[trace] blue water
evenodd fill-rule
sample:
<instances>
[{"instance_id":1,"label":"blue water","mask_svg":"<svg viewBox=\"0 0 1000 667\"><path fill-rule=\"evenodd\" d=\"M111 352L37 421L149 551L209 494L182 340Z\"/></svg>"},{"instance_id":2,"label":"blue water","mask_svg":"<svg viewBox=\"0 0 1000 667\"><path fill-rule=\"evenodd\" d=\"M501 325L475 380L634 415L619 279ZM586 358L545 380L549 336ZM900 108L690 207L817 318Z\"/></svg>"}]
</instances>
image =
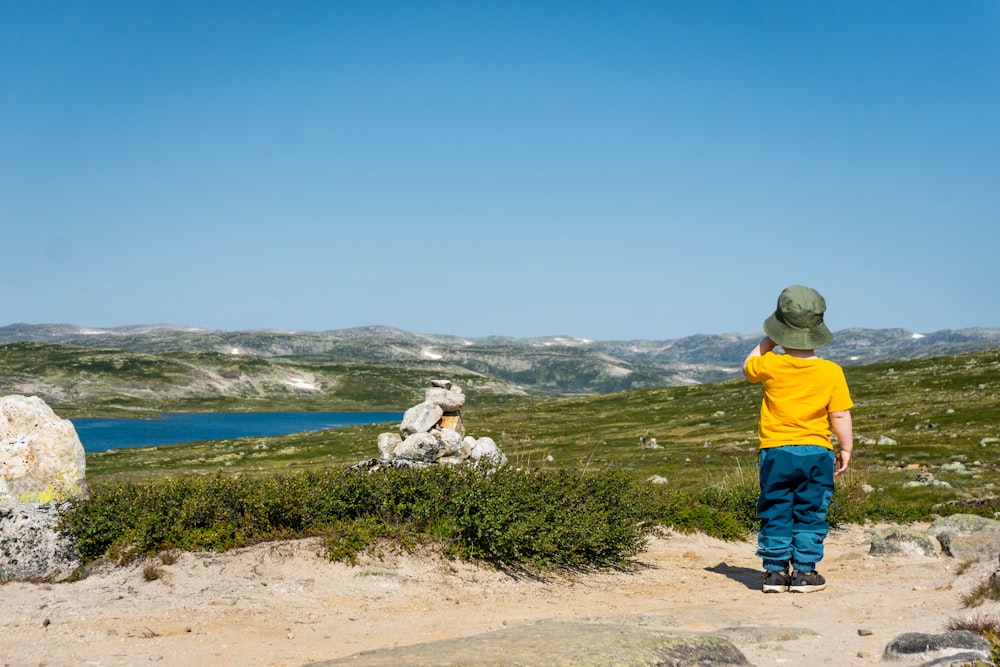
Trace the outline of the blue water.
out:
<instances>
[{"instance_id":1,"label":"blue water","mask_svg":"<svg viewBox=\"0 0 1000 667\"><path fill-rule=\"evenodd\" d=\"M401 421L402 413L388 412L257 412L253 413L169 413L155 419L109 419L87 418L71 419L86 452L100 452L112 449L174 444L206 440L217 440L246 437L283 435L331 428Z\"/></svg>"}]
</instances>

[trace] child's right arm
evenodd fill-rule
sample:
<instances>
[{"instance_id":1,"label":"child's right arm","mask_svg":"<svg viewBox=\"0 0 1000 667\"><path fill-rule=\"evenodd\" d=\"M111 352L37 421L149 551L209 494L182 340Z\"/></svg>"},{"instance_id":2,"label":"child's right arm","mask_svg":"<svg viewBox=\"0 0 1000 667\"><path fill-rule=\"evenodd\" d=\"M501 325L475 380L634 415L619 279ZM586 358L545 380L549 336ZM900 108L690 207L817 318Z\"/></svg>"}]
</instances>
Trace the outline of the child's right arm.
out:
<instances>
[{"instance_id":1,"label":"child's right arm","mask_svg":"<svg viewBox=\"0 0 1000 667\"><path fill-rule=\"evenodd\" d=\"M747 375L746 370L747 362L752 358L761 356L766 353L773 350L776 346L776 344L773 340L766 336L765 336L751 352L746 357L743 364L743 371L745 376Z\"/></svg>"}]
</instances>

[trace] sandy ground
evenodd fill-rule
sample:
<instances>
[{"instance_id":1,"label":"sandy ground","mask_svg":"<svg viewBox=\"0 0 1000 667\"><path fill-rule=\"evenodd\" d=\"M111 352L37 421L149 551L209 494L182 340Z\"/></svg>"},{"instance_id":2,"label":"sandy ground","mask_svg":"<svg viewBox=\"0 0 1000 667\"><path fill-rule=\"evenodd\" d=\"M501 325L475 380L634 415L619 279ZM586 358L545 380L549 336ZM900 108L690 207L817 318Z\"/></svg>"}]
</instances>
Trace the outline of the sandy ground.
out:
<instances>
[{"instance_id":1,"label":"sandy ground","mask_svg":"<svg viewBox=\"0 0 1000 667\"><path fill-rule=\"evenodd\" d=\"M543 578L514 576L467 563L443 560L428 554L386 554L352 566L324 560L316 540L274 543L222 554L183 554L169 566L154 560L163 576L150 582L144 575L144 564L101 568L86 579L68 584L9 583L0 588L0 664L14 667L44 665L295 665L347 656L361 651L473 635L532 620L607 617L643 624L645 628L696 634L738 625L812 629L818 634L765 644L736 643L754 665L854 665L880 662L885 645L903 632L941 633L949 619L997 613L997 604L972 610L963 608L960 598L997 566L985 562L958 574L961 567L950 558L918 556L868 557L869 533L855 526L830 534L822 570L831 584L825 591L808 594L762 594L759 589L761 575L752 543L726 543L703 536L669 534L653 539L630 570Z\"/></svg>"}]
</instances>

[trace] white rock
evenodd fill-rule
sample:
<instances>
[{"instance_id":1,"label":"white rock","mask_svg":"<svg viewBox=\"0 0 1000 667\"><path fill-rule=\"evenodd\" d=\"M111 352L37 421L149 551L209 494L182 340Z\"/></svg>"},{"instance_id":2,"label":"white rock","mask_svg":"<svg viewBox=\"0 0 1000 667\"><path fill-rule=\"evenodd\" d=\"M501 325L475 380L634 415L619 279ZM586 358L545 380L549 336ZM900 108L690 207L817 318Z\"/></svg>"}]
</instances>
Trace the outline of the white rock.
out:
<instances>
[{"instance_id":1,"label":"white rock","mask_svg":"<svg viewBox=\"0 0 1000 667\"><path fill-rule=\"evenodd\" d=\"M86 494L85 465L85 452L71 421L59 418L41 398L12 395L0 398L0 502L48 502L59 501Z\"/></svg>"},{"instance_id":2,"label":"white rock","mask_svg":"<svg viewBox=\"0 0 1000 667\"><path fill-rule=\"evenodd\" d=\"M402 437L397 433L393 432L383 432L378 437L377 444L380 458L387 459L391 459L395 457L395 450L403 441Z\"/></svg>"},{"instance_id":3,"label":"white rock","mask_svg":"<svg viewBox=\"0 0 1000 667\"><path fill-rule=\"evenodd\" d=\"M437 439L429 433L416 433L409 436L398 445L393 452L395 458L417 461L433 461L436 457L437 447Z\"/></svg>"},{"instance_id":4,"label":"white rock","mask_svg":"<svg viewBox=\"0 0 1000 667\"><path fill-rule=\"evenodd\" d=\"M436 425L441 418L444 412L440 406L429 402L424 402L407 409L400 424L400 432L405 437L418 433L427 433Z\"/></svg>"},{"instance_id":5,"label":"white rock","mask_svg":"<svg viewBox=\"0 0 1000 667\"><path fill-rule=\"evenodd\" d=\"M441 388L431 388L426 390L425 395L425 402L434 404L440 406L444 412L454 412L461 409L465 402L465 394Z\"/></svg>"},{"instance_id":6,"label":"white rock","mask_svg":"<svg viewBox=\"0 0 1000 667\"><path fill-rule=\"evenodd\" d=\"M479 461L483 459L487 459L497 466L502 466L507 464L507 458L502 451L490 437L482 437L477 440L470 454L470 458L474 461Z\"/></svg>"},{"instance_id":7,"label":"white rock","mask_svg":"<svg viewBox=\"0 0 1000 667\"><path fill-rule=\"evenodd\" d=\"M438 456L456 456L460 454L463 442L462 436L457 432L451 429L434 429L431 433L438 441Z\"/></svg>"}]
</instances>

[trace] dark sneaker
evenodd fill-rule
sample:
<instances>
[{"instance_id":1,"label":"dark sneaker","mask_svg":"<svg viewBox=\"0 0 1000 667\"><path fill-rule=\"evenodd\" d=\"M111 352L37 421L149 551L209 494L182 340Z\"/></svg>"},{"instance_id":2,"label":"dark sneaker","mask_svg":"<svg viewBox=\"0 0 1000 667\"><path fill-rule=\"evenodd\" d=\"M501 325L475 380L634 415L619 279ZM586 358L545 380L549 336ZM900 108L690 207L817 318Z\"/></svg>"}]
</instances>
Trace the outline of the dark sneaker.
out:
<instances>
[{"instance_id":1,"label":"dark sneaker","mask_svg":"<svg viewBox=\"0 0 1000 667\"><path fill-rule=\"evenodd\" d=\"M790 577L787 571L773 571L767 570L764 574L762 589L764 593L771 593L784 592L788 590L789 586Z\"/></svg>"},{"instance_id":2,"label":"dark sneaker","mask_svg":"<svg viewBox=\"0 0 1000 667\"><path fill-rule=\"evenodd\" d=\"M827 586L825 579L817 571L805 572L795 570L792 573L790 583L788 589L791 592L807 593L822 590Z\"/></svg>"}]
</instances>

